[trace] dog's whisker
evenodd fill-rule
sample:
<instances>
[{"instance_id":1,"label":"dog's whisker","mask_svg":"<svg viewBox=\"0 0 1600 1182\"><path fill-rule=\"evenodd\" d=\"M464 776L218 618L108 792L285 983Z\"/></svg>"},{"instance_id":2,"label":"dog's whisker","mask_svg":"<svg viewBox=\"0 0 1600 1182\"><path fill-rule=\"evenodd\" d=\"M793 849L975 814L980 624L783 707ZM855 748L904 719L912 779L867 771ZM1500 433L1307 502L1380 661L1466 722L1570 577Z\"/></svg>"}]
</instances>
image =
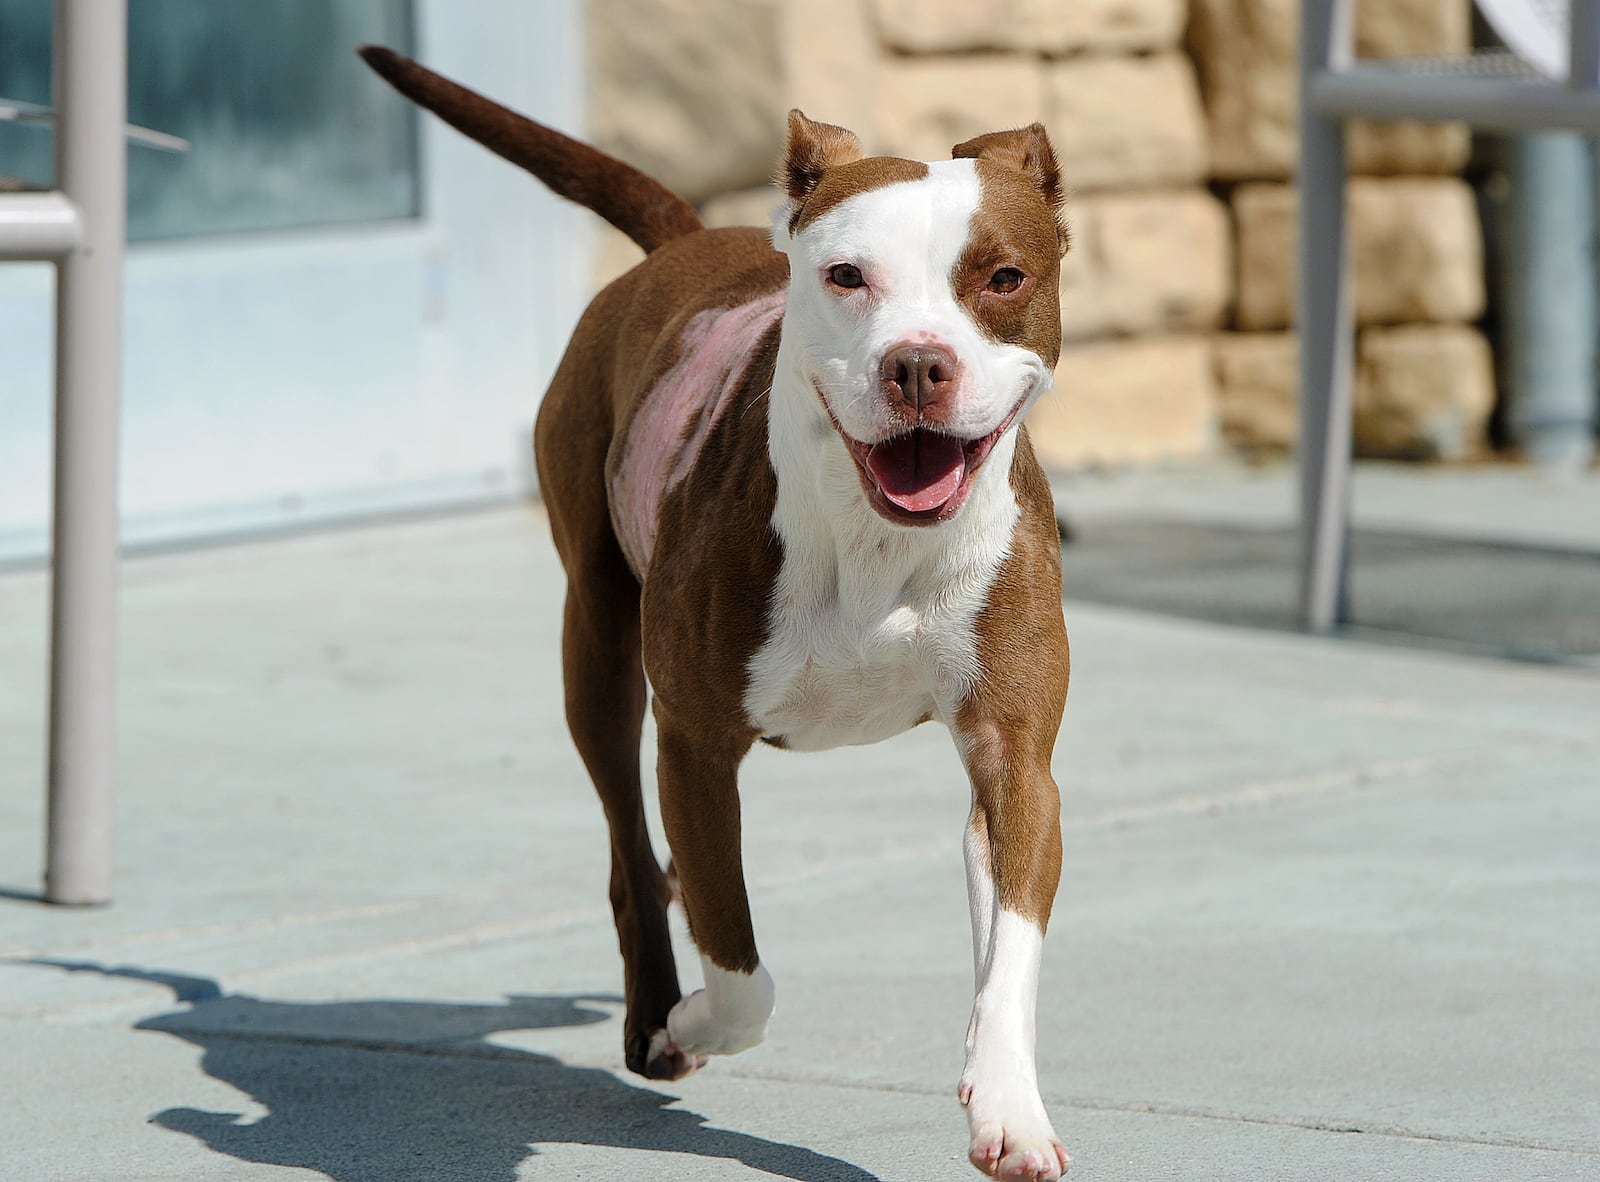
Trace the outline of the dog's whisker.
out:
<instances>
[{"instance_id":1,"label":"dog's whisker","mask_svg":"<svg viewBox=\"0 0 1600 1182\"><path fill-rule=\"evenodd\" d=\"M764 398L770 398L772 393L773 388L770 383L766 388L748 401L741 412L741 419L745 416Z\"/></svg>"}]
</instances>

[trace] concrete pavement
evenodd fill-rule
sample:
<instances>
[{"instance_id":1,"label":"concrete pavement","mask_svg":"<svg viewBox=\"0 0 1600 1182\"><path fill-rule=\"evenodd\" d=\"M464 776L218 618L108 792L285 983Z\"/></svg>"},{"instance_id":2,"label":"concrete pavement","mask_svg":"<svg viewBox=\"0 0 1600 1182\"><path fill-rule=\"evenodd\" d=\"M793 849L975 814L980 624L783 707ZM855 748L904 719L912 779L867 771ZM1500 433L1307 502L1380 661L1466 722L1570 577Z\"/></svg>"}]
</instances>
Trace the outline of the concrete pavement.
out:
<instances>
[{"instance_id":1,"label":"concrete pavement","mask_svg":"<svg viewBox=\"0 0 1600 1182\"><path fill-rule=\"evenodd\" d=\"M1401 462L1362 461L1353 467L1351 517L1355 529L1407 533L1442 539L1591 553L1600 551L1600 467L1576 472L1547 472L1526 464L1493 461L1477 465L1438 465ZM1276 460L1255 466L1203 463L1057 474L1052 481L1059 504L1067 518L1102 522L1151 520L1264 528L1294 526L1298 515L1298 475L1292 463Z\"/></svg>"},{"instance_id":2,"label":"concrete pavement","mask_svg":"<svg viewBox=\"0 0 1600 1182\"><path fill-rule=\"evenodd\" d=\"M415 1181L598 1178L966 1179L964 1120L953 1096L972 985L959 845L967 792L946 735L930 726L880 747L809 756L758 750L744 777L747 855L758 936L780 1003L768 1044L667 1086L620 1071L619 963L605 902L604 824L561 724L556 659L561 582L539 512L531 509L131 561L125 590L119 898L114 908L70 913L36 905L43 749L44 579L29 573L0 579L0 1179ZM1082 1179L1600 1179L1600 678L1584 673L1241 630L1069 603L1075 683L1055 767L1066 798L1067 866L1045 959L1039 1017L1041 1085Z\"/></svg>"},{"instance_id":3,"label":"concrete pavement","mask_svg":"<svg viewBox=\"0 0 1600 1182\"><path fill-rule=\"evenodd\" d=\"M1512 464L1453 467L1371 462L1358 464L1354 476L1347 635L1361 640L1600 669L1600 471L1554 475ZM1251 468L1217 465L1061 476L1056 497L1073 533L1064 564L1067 597L1227 624L1297 631L1298 572L1297 486L1292 465L1274 464Z\"/></svg>"}]
</instances>

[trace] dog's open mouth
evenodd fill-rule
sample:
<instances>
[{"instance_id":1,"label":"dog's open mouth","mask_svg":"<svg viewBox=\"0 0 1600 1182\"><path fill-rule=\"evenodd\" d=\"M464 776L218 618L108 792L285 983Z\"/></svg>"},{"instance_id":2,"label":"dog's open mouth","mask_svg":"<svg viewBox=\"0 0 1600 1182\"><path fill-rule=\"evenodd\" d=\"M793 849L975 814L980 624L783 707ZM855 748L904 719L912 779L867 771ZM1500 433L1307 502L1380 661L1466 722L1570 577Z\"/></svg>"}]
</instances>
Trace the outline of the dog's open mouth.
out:
<instances>
[{"instance_id":1,"label":"dog's open mouth","mask_svg":"<svg viewBox=\"0 0 1600 1182\"><path fill-rule=\"evenodd\" d=\"M922 525L943 523L956 515L969 495L974 475L1020 412L1027 398L1020 399L997 428L980 438L967 440L922 426L876 443L864 443L847 435L824 396L823 403L856 464L869 503L882 517L901 524Z\"/></svg>"},{"instance_id":2,"label":"dog's open mouth","mask_svg":"<svg viewBox=\"0 0 1600 1182\"><path fill-rule=\"evenodd\" d=\"M864 451L862 462L878 488L889 501L907 512L920 513L937 510L953 497L967 476L967 445L956 438L922 429L914 429L908 433L870 446L856 445L858 452Z\"/></svg>"}]
</instances>

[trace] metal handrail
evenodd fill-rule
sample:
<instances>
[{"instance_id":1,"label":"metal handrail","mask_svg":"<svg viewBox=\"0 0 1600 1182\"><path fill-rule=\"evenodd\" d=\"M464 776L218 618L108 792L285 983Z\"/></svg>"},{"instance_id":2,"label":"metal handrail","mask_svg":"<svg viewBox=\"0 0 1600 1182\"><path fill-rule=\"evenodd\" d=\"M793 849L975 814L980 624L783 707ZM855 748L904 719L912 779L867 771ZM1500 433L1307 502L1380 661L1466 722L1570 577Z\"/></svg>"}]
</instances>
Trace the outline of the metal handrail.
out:
<instances>
[{"instance_id":1,"label":"metal handrail","mask_svg":"<svg viewBox=\"0 0 1600 1182\"><path fill-rule=\"evenodd\" d=\"M59 111L55 191L0 193L0 261L48 260L56 266L55 444L50 688L45 898L57 904L101 904L111 898L113 854L119 440L126 187L125 128L127 47L125 0L53 0L55 106Z\"/></svg>"},{"instance_id":2,"label":"metal handrail","mask_svg":"<svg viewBox=\"0 0 1600 1182\"><path fill-rule=\"evenodd\" d=\"M1347 570L1352 418L1351 381L1353 338L1350 285L1344 244L1346 169L1343 120L1355 118L1465 122L1480 128L1514 131L1572 130L1600 134L1600 0L1570 0L1568 78L1550 81L1511 54L1476 54L1465 57L1357 62L1352 53L1351 0L1303 0L1300 44L1298 318L1300 338L1301 490L1300 622L1309 630L1326 632L1347 617Z\"/></svg>"},{"instance_id":3,"label":"metal handrail","mask_svg":"<svg viewBox=\"0 0 1600 1182\"><path fill-rule=\"evenodd\" d=\"M52 126L57 122L56 110L48 106L0 97L0 121L10 121L25 125ZM132 124L125 124L122 135L130 143L161 151L176 153L187 152L192 146L189 140L172 134Z\"/></svg>"}]
</instances>

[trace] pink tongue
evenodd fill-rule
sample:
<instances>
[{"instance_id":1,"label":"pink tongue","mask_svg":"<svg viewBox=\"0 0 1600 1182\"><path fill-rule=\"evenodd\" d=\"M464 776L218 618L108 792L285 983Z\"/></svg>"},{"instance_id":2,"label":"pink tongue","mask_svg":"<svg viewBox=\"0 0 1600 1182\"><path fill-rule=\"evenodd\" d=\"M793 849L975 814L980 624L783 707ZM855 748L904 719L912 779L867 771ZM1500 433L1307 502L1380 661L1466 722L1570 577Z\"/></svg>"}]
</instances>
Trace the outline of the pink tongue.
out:
<instances>
[{"instance_id":1,"label":"pink tongue","mask_svg":"<svg viewBox=\"0 0 1600 1182\"><path fill-rule=\"evenodd\" d=\"M938 508L951 498L959 487L966 468L962 444L955 438L919 429L872 447L867 459L867 466L880 489L889 500L906 511L922 512Z\"/></svg>"}]
</instances>

